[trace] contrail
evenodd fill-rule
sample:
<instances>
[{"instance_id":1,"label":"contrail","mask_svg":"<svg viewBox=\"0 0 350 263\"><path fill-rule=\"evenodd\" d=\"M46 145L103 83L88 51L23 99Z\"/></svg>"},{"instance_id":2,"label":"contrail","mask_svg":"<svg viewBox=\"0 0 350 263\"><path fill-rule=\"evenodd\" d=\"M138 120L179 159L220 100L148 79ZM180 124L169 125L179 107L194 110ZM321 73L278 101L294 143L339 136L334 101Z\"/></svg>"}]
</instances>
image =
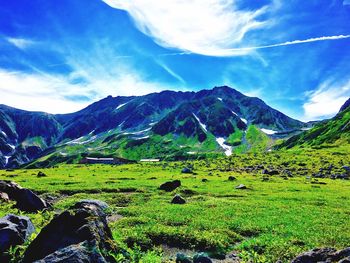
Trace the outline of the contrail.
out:
<instances>
[{"instance_id":1,"label":"contrail","mask_svg":"<svg viewBox=\"0 0 350 263\"><path fill-rule=\"evenodd\" d=\"M350 35L338 35L336 36L326 36L314 38L310 38L305 40L299 40L289 41L281 43L260 46L246 47L227 49L221 50L228 52L233 51L231 52L240 51L247 51L254 50L271 48L284 46L295 45L306 43L316 42L323 41L337 40L342 39L346 39L350 38ZM166 56L185 55L193 54L195 53L191 52L186 51L188 52L167 53L161 54L158 56ZM225 56L230 56L229 54Z\"/></svg>"},{"instance_id":2,"label":"contrail","mask_svg":"<svg viewBox=\"0 0 350 263\"><path fill-rule=\"evenodd\" d=\"M339 35L337 36L325 36L316 38L312 38L304 40L299 40L289 41L282 43L275 44L262 46L248 47L236 48L230 49L225 50L227 51L231 51L250 50L263 49L276 47L292 45L307 43L313 42L324 41L334 40L345 39L350 38L350 35Z\"/></svg>"}]
</instances>

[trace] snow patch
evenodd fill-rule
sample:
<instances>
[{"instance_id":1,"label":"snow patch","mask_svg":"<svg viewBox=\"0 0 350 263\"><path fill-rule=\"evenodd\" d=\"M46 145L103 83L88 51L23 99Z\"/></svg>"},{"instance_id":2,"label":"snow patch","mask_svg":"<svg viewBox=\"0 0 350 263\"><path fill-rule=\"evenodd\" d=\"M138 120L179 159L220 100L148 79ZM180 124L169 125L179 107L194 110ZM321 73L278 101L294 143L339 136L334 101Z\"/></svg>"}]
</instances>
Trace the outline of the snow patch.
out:
<instances>
[{"instance_id":1,"label":"snow patch","mask_svg":"<svg viewBox=\"0 0 350 263\"><path fill-rule=\"evenodd\" d=\"M121 104L116 107L116 111L117 110L121 108L127 104L128 102Z\"/></svg>"},{"instance_id":2,"label":"snow patch","mask_svg":"<svg viewBox=\"0 0 350 263\"><path fill-rule=\"evenodd\" d=\"M129 134L139 135L151 130L153 128L148 128L137 132L133 132Z\"/></svg>"},{"instance_id":3,"label":"snow patch","mask_svg":"<svg viewBox=\"0 0 350 263\"><path fill-rule=\"evenodd\" d=\"M190 151L188 152L187 153L187 154L191 155L198 154L196 152Z\"/></svg>"},{"instance_id":4,"label":"snow patch","mask_svg":"<svg viewBox=\"0 0 350 263\"><path fill-rule=\"evenodd\" d=\"M202 128L207 132L208 132L206 126L207 125L204 125L196 115L197 114L192 113L193 115L196 119Z\"/></svg>"},{"instance_id":5,"label":"snow patch","mask_svg":"<svg viewBox=\"0 0 350 263\"><path fill-rule=\"evenodd\" d=\"M221 137L217 138L216 137L216 141L220 146L220 147L224 149L225 151L226 156L228 156L232 155L232 147L227 145L223 142L225 142L225 139Z\"/></svg>"},{"instance_id":6,"label":"snow patch","mask_svg":"<svg viewBox=\"0 0 350 263\"><path fill-rule=\"evenodd\" d=\"M12 148L14 150L16 147L14 145L10 144L7 145Z\"/></svg>"},{"instance_id":7,"label":"snow patch","mask_svg":"<svg viewBox=\"0 0 350 263\"><path fill-rule=\"evenodd\" d=\"M223 101L223 99L218 97L217 99L220 101Z\"/></svg>"},{"instance_id":8,"label":"snow patch","mask_svg":"<svg viewBox=\"0 0 350 263\"><path fill-rule=\"evenodd\" d=\"M2 134L6 137L7 137L7 134L3 131L1 131Z\"/></svg>"},{"instance_id":9,"label":"snow patch","mask_svg":"<svg viewBox=\"0 0 350 263\"><path fill-rule=\"evenodd\" d=\"M9 160L9 158L12 156L4 156L5 158L5 166L8 164Z\"/></svg>"},{"instance_id":10,"label":"snow patch","mask_svg":"<svg viewBox=\"0 0 350 263\"><path fill-rule=\"evenodd\" d=\"M245 119L243 118L240 118L242 121L243 122L246 124L249 122Z\"/></svg>"},{"instance_id":11,"label":"snow patch","mask_svg":"<svg viewBox=\"0 0 350 263\"><path fill-rule=\"evenodd\" d=\"M151 136L145 136L143 137L135 138L135 140L140 140L149 138Z\"/></svg>"},{"instance_id":12,"label":"snow patch","mask_svg":"<svg viewBox=\"0 0 350 263\"><path fill-rule=\"evenodd\" d=\"M260 130L266 134L271 135L275 134L278 132L276 131L262 128Z\"/></svg>"}]
</instances>

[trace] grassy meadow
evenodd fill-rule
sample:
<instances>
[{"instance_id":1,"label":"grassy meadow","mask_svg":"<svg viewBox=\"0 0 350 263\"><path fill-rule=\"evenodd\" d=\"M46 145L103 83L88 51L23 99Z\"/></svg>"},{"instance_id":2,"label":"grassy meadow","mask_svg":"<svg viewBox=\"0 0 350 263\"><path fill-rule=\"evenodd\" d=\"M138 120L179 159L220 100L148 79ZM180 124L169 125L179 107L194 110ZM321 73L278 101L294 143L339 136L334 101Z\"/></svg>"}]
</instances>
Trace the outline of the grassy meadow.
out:
<instances>
[{"instance_id":1,"label":"grassy meadow","mask_svg":"<svg viewBox=\"0 0 350 263\"><path fill-rule=\"evenodd\" d=\"M81 199L99 199L107 202L110 207L109 224L116 242L121 249L127 251L134 262L174 262L174 257L179 250L191 253L202 251L207 253L219 262L227 255L234 253L244 262L287 262L301 252L317 247L329 246L339 248L349 247L350 235L350 180L333 180L329 178L316 179L311 175L332 166L332 173L340 173L343 165L350 165L350 159L347 148L311 150L304 149L280 152L242 154L225 158L175 162L143 163L116 166L108 165L95 165L63 164L52 168L42 169L26 169L10 171L0 171L0 180L12 180L52 201L53 209L37 214L26 214L15 209L8 203L0 203L0 218L8 213L25 214L33 220L38 232L55 214L62 211ZM176 179L181 180L181 187L170 193L159 190L160 183ZM170 204L171 199L176 193L185 198L187 203L183 205ZM19 259L26 245L13 249L14 262ZM263 169L278 170L278 175L262 174ZM193 174L180 173L183 167L191 167ZM126 262L123 253L114 256L120 262ZM234 188L240 184L246 185L248 189L240 190ZM37 177L38 171L45 172L46 177ZM234 176L237 180L229 181L229 176Z\"/></svg>"}]
</instances>

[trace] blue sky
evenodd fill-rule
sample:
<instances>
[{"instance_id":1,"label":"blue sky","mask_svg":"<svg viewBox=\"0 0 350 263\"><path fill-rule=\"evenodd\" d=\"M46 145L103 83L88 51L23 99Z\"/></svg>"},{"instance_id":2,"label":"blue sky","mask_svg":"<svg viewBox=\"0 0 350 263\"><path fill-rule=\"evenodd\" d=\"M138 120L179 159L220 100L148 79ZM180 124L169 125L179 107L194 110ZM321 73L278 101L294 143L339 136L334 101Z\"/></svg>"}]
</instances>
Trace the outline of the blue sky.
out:
<instances>
[{"instance_id":1,"label":"blue sky","mask_svg":"<svg viewBox=\"0 0 350 263\"><path fill-rule=\"evenodd\" d=\"M221 85L228 85L248 95L260 97L270 105L293 117L304 120L314 120L333 116L350 94L350 0L322 0L296 1L268 0L257 1L249 0L194 0L190 1L174 0L59 0L2 0L0 7L0 103L25 109L59 113L72 112L108 95L141 95L166 89L177 90L199 90Z\"/></svg>"}]
</instances>

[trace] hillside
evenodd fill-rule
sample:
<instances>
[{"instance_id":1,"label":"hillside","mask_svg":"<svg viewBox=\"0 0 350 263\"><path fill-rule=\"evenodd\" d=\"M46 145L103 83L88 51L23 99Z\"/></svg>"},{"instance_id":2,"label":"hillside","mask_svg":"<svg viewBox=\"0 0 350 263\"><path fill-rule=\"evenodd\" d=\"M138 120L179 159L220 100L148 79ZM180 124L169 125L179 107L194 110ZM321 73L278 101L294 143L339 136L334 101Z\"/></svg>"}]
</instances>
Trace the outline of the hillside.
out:
<instances>
[{"instance_id":1,"label":"hillside","mask_svg":"<svg viewBox=\"0 0 350 263\"><path fill-rule=\"evenodd\" d=\"M349 144L350 142L350 99L348 99L342 107L337 115L331 119L320 122L311 129L290 138L278 146L278 148L306 147L325 147L329 146Z\"/></svg>"}]
</instances>

